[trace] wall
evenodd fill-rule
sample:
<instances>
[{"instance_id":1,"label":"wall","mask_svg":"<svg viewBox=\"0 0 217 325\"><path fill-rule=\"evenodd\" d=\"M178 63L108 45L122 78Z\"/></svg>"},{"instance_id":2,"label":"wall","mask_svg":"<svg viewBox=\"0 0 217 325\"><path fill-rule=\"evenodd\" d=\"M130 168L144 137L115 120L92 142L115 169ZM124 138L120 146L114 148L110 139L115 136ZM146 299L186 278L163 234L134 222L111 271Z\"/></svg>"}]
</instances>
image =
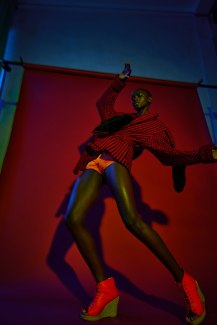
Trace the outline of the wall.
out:
<instances>
[{"instance_id":1,"label":"wall","mask_svg":"<svg viewBox=\"0 0 217 325\"><path fill-rule=\"evenodd\" d=\"M12 73L7 75L0 65L0 172L6 152L9 141L14 118L15 113L16 109L16 103L18 99L21 77L20 73L23 73L18 69L13 69ZM8 33L16 4L16 0L1 0L0 5L0 58L2 60L5 49Z\"/></svg>"},{"instance_id":2,"label":"wall","mask_svg":"<svg viewBox=\"0 0 217 325\"><path fill-rule=\"evenodd\" d=\"M147 12L140 10L130 10L126 8L119 9L90 7L54 7L21 5L15 12L13 23L11 27L5 52L5 59L18 61L21 55L25 62L39 64L64 67L83 70L116 73L122 69L123 64L127 61L132 64L133 75L143 77L191 82L198 82L202 80L203 84L217 85L217 57L210 25L207 17L197 16L185 13L172 13ZM210 132L213 142L217 142L216 122L217 112L217 89L200 88L199 93Z\"/></svg>"},{"instance_id":3,"label":"wall","mask_svg":"<svg viewBox=\"0 0 217 325\"><path fill-rule=\"evenodd\" d=\"M121 69L123 62L130 61L133 67L133 74L137 76L183 81L196 82L202 80L206 84L217 84L217 57L212 32L208 18L185 13L181 14L168 13L146 12L139 10L130 10L126 8L119 9L88 7L90 8L68 7L47 7L27 6L23 5L15 12L13 24L10 33L5 54L6 58L16 60L22 55L24 62L73 68L77 69L108 72L116 72ZM211 105L216 112L216 93L211 95Z\"/></svg>"},{"instance_id":4,"label":"wall","mask_svg":"<svg viewBox=\"0 0 217 325\"><path fill-rule=\"evenodd\" d=\"M4 80L4 87L3 87L0 99L0 173L2 168L5 156L10 139L11 133L13 127L13 123L16 111L16 109L19 97L21 83L24 71L22 67L17 66L12 69L11 73L5 73Z\"/></svg>"},{"instance_id":5,"label":"wall","mask_svg":"<svg viewBox=\"0 0 217 325\"><path fill-rule=\"evenodd\" d=\"M85 70L109 72L118 72L122 67L123 62L130 61L133 67L133 74L138 76L194 82L198 82L202 77L200 47L197 38L195 19L192 15L184 14L154 14L136 11L87 8L60 8L22 7L16 11L8 42L4 57L17 60L21 54L25 62L66 67Z\"/></svg>"},{"instance_id":6,"label":"wall","mask_svg":"<svg viewBox=\"0 0 217 325\"><path fill-rule=\"evenodd\" d=\"M4 52L5 46L5 44L7 40L8 29L9 29L11 22L12 15L15 7L16 0L1 0L0 5L0 58L2 57Z\"/></svg>"}]
</instances>

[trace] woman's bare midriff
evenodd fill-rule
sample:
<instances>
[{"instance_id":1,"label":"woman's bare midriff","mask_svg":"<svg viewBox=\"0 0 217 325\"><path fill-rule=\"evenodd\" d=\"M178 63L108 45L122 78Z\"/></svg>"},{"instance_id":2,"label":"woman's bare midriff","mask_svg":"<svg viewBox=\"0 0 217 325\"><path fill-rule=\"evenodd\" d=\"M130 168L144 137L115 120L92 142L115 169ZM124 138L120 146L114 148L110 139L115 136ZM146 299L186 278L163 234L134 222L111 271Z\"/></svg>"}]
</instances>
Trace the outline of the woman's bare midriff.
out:
<instances>
[{"instance_id":1,"label":"woman's bare midriff","mask_svg":"<svg viewBox=\"0 0 217 325\"><path fill-rule=\"evenodd\" d=\"M108 152L107 151L103 151L100 156L101 159L115 161L115 160L112 155Z\"/></svg>"}]
</instances>

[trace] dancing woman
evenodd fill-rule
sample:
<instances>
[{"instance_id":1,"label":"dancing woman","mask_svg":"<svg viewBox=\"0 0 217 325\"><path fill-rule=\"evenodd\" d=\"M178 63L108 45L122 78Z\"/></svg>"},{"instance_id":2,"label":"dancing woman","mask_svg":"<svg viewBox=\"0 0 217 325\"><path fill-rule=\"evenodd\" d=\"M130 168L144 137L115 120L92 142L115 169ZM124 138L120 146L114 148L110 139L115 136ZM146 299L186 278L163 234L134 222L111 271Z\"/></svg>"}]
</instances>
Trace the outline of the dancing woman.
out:
<instances>
[{"instance_id":1,"label":"dancing woman","mask_svg":"<svg viewBox=\"0 0 217 325\"><path fill-rule=\"evenodd\" d=\"M121 217L128 230L146 246L150 249L153 254L159 259L172 275L184 295L187 305L186 322L195 325L201 323L205 316L205 300L196 280L184 271L155 230L148 226L141 218L136 207L132 185L130 171L133 160L145 149L151 152L165 165L181 167L194 164L212 162L217 161L217 148L213 145L206 145L191 151L184 151L176 148L174 139L169 129L157 116L149 111L152 99L151 94L147 89L137 89L133 91L131 99L135 112L128 114L117 112L114 108L115 101L130 75L131 71L130 65L126 64L123 71L116 76L108 88L97 102L97 107L102 123L94 129L93 136L82 155L74 171L75 174L82 171L74 186L65 218L66 224L74 239L81 254L95 278L97 290L96 295L88 307L82 310L81 317L86 320L98 320L105 317L115 317L117 313L119 294L113 278L106 273L103 260L99 256L94 239L85 224L84 220L88 210L96 199L103 183L106 182L114 197Z\"/></svg>"}]
</instances>

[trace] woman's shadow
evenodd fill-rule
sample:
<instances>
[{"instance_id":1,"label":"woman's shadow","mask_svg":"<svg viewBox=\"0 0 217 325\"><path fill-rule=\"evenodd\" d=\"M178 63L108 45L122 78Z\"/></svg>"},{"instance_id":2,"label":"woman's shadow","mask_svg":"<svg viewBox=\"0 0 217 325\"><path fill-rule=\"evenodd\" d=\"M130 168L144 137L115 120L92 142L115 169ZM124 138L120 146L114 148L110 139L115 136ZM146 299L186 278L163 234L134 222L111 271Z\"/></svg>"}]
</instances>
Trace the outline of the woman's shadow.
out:
<instances>
[{"instance_id":1,"label":"woman's shadow","mask_svg":"<svg viewBox=\"0 0 217 325\"><path fill-rule=\"evenodd\" d=\"M78 278L76 273L73 269L72 265L65 260L65 256L74 243L74 241L71 235L65 225L65 221L62 217L66 211L68 204L73 183L68 192L65 196L58 209L55 216L61 218L53 239L47 258L48 265L61 281L82 303L86 305L92 300L90 298L82 286ZM123 274L107 265L106 268L107 273L115 278L119 289L142 301L167 312L177 317L182 320L183 311L182 307L166 299L145 293L128 279ZM86 218L86 224L93 235L100 255L103 256L100 234L100 228L102 219L105 209L105 199L113 196L106 185L103 185L99 198L90 210ZM159 224L166 225L168 224L168 218L162 211L152 209L142 200L141 193L141 188L133 176L132 179L136 202L138 210L144 221L151 227L154 221Z\"/></svg>"}]
</instances>

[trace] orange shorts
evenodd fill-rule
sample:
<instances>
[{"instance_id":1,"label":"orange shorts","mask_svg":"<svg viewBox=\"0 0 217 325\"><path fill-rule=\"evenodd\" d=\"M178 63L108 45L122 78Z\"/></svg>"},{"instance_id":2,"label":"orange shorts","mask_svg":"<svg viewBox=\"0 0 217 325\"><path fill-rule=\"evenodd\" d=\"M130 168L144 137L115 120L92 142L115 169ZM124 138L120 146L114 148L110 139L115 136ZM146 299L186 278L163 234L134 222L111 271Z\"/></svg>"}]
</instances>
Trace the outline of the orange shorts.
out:
<instances>
[{"instance_id":1,"label":"orange shorts","mask_svg":"<svg viewBox=\"0 0 217 325\"><path fill-rule=\"evenodd\" d=\"M105 153L104 153L100 155L95 159L91 161L87 164L86 169L91 169L95 170L101 174L103 174L104 170L113 163L116 161L111 159L113 159L113 158ZM104 158L101 158L102 157Z\"/></svg>"}]
</instances>

